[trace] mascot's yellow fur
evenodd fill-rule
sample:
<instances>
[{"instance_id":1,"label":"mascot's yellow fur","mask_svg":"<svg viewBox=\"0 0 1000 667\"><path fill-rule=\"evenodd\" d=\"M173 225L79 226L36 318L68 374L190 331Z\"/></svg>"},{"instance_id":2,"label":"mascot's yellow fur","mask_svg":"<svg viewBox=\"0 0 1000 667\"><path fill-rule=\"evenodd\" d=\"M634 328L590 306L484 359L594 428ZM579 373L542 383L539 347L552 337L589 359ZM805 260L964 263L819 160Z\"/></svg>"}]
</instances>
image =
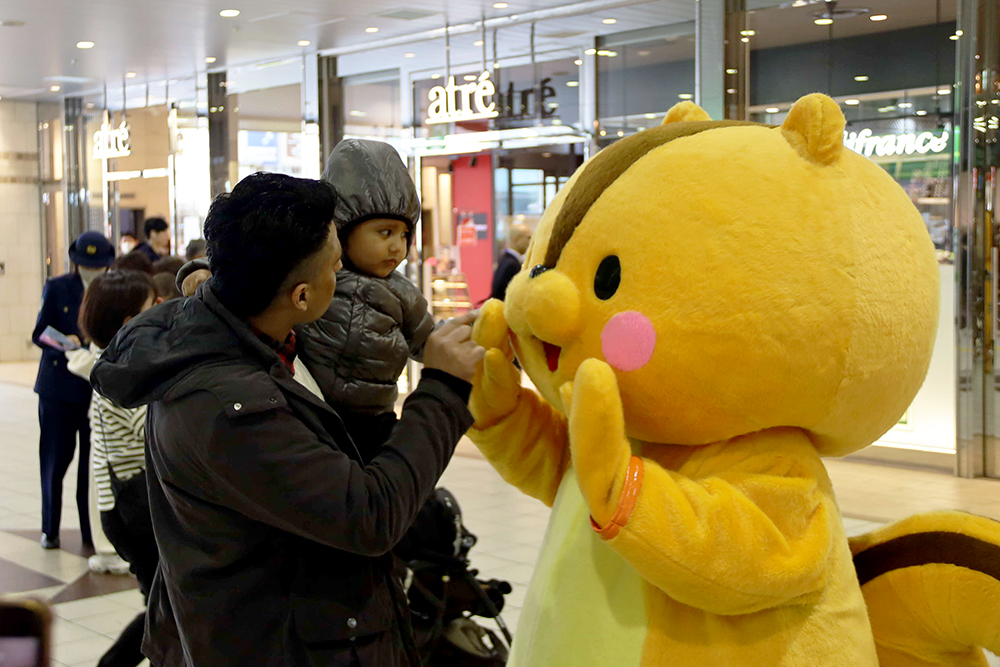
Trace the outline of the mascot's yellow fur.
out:
<instances>
[{"instance_id":1,"label":"mascot's yellow fur","mask_svg":"<svg viewBox=\"0 0 1000 667\"><path fill-rule=\"evenodd\" d=\"M520 620L511 664L530 667L612 665L853 667L980 664L988 630L1000 625L982 618L970 630L947 624L971 608L990 614L976 594L1000 590L988 571L934 556L934 541L901 542L944 533L997 549L996 524L952 513L917 518L853 543L873 592L871 621L822 456L847 454L869 445L898 421L919 388L929 363L937 323L938 273L933 248L920 216L895 182L880 167L843 147L844 117L832 99L813 94L797 102L781 127L711 120L694 104L677 105L662 126L619 141L582 166L544 214L521 272L511 283L506 303L487 303L474 334L489 352L474 382L472 439L506 480L553 507L551 521ZM512 356L516 355L542 395L521 389ZM943 601L963 574L971 576L962 602ZM940 622L915 622L937 612Z\"/></svg>"}]
</instances>

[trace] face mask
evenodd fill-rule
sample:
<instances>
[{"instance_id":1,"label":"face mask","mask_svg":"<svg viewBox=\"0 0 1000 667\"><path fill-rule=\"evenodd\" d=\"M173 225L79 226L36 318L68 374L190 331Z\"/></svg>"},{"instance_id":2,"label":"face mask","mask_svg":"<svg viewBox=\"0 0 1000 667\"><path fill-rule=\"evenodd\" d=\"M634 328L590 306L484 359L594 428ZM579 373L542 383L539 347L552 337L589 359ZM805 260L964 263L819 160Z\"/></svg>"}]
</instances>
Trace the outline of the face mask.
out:
<instances>
[{"instance_id":1,"label":"face mask","mask_svg":"<svg viewBox=\"0 0 1000 667\"><path fill-rule=\"evenodd\" d=\"M107 268L89 268L80 266L78 267L80 276L86 289L96 276L104 274L107 270Z\"/></svg>"}]
</instances>

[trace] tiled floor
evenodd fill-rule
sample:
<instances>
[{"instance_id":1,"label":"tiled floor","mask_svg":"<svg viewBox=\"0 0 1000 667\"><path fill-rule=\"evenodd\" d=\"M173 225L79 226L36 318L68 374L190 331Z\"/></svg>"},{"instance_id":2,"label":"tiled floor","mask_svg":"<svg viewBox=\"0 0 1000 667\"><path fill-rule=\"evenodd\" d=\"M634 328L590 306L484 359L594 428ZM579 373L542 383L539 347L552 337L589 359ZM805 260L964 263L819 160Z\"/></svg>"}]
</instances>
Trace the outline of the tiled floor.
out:
<instances>
[{"instance_id":1,"label":"tiled floor","mask_svg":"<svg viewBox=\"0 0 1000 667\"><path fill-rule=\"evenodd\" d=\"M138 590L120 591L121 578L101 578L88 574L87 559L65 551L44 552L35 539L23 533L38 528L40 512L37 452L37 404L30 388L34 367L0 365L0 516L0 597L29 595L53 601L73 600L54 604L54 665L92 666L143 605ZM467 440L463 442L440 484L449 488L460 502L466 526L480 538L471 557L482 578L507 579L513 586L503 617L514 632L548 518L548 511L541 503L526 497L504 483ZM827 462L850 534L862 533L885 522L919 511L940 508L964 509L1000 519L1000 481L963 480L945 475L835 460ZM64 493L64 531L78 528L74 500L74 476L67 475ZM28 580L46 584L38 590L25 590Z\"/></svg>"}]
</instances>

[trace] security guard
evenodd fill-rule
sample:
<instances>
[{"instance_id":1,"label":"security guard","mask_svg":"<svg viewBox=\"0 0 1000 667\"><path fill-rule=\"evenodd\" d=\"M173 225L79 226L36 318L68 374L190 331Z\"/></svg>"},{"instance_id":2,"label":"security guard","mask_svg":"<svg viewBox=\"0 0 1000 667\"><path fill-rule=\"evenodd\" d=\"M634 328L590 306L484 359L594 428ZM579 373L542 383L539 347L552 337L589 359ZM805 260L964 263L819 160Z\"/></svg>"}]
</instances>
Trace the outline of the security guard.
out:
<instances>
[{"instance_id":1,"label":"security guard","mask_svg":"<svg viewBox=\"0 0 1000 667\"><path fill-rule=\"evenodd\" d=\"M80 235L69 249L69 256L74 265L73 272L49 280L45 283L41 308L32 337L33 342L43 350L35 390L39 397L40 458L42 496L42 546L47 549L60 548L59 531L62 503L62 481L73 459L77 438L80 446L76 496L83 542L88 545L92 543L88 511L88 495L90 434L88 412L91 396L91 387L87 381L67 371L67 360L63 352L42 342L40 336L48 325L67 336L79 337L78 315L86 286L114 262L115 254L112 244L98 232L88 231Z\"/></svg>"}]
</instances>

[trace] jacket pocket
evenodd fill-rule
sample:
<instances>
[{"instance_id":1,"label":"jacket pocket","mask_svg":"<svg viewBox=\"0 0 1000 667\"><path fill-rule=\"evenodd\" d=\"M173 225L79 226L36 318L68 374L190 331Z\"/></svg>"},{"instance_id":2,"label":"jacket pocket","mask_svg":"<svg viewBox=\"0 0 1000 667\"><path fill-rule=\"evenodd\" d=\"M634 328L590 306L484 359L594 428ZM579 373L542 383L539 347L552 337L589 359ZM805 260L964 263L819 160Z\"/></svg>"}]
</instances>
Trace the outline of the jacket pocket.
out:
<instances>
[{"instance_id":1,"label":"jacket pocket","mask_svg":"<svg viewBox=\"0 0 1000 667\"><path fill-rule=\"evenodd\" d=\"M302 571L293 590L291 603L294 626L297 635L305 644L353 639L386 631L393 627L394 612L386 581L377 568L363 567L358 571L343 571L337 565L346 565L331 559L327 565L328 571L321 573L313 572L313 577Z\"/></svg>"}]
</instances>

